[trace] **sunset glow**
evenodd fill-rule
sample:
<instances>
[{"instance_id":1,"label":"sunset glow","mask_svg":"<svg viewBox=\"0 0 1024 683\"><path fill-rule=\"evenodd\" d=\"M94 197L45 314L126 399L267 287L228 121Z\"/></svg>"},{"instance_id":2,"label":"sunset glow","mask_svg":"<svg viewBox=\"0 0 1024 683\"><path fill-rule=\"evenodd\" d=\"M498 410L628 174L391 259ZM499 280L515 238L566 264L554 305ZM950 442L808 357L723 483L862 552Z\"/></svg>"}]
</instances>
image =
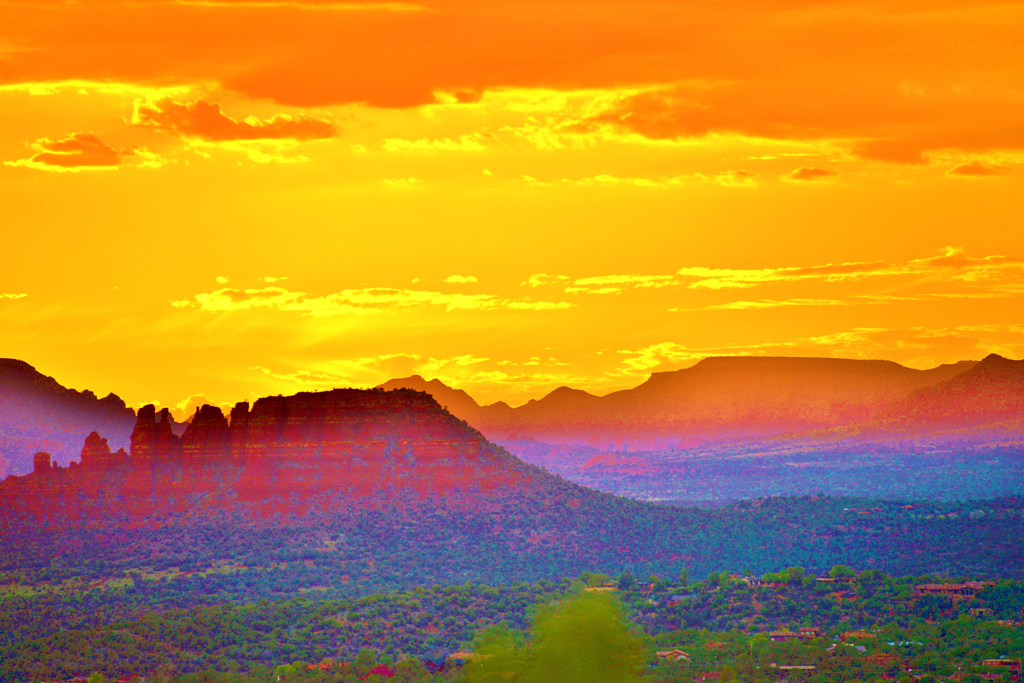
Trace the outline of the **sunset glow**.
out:
<instances>
[{"instance_id":1,"label":"sunset glow","mask_svg":"<svg viewBox=\"0 0 1024 683\"><path fill-rule=\"evenodd\" d=\"M133 406L152 403L189 415L198 404L341 386L370 387L414 372L466 390L482 403L504 400L515 406L563 384L600 394L638 384L652 372L687 367L709 355L753 354L883 358L920 368L990 354L1024 357L1024 6L1017 2L910 1L540 2L333 2L329 0L154 0L62 2L0 1L0 177L4 255L0 276L0 355L23 359L72 387L117 393Z\"/></svg>"}]
</instances>

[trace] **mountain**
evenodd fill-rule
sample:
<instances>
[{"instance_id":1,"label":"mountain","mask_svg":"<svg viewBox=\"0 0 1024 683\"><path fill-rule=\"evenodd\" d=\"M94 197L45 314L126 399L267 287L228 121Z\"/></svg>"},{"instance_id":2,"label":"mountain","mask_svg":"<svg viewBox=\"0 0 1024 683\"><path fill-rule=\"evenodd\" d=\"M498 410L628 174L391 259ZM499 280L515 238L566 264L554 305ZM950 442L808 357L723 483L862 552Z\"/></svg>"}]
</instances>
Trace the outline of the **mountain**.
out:
<instances>
[{"instance_id":1,"label":"mountain","mask_svg":"<svg viewBox=\"0 0 1024 683\"><path fill-rule=\"evenodd\" d=\"M0 359L0 478L9 473L23 473L31 470L33 452L47 451L58 460L66 463L77 456L85 437L92 431L101 431L115 447L127 446L135 420L135 413L114 393L100 399L91 391L77 391L63 387L54 378L46 376L24 361L13 359Z\"/></svg>"},{"instance_id":2,"label":"mountain","mask_svg":"<svg viewBox=\"0 0 1024 683\"><path fill-rule=\"evenodd\" d=\"M522 488L530 495L550 496L552 488L571 486L509 455L442 408L427 394L406 389L393 391L340 389L331 391L259 398L251 408L247 402L235 404L228 419L219 408L207 405L197 409L182 437L173 434L170 414L151 405L140 408L130 439L130 452L112 452L107 440L95 432L86 437L80 461L59 468L46 452L36 454L32 474L9 478L0 485L0 507L37 524L69 523L94 524L240 517L257 521L269 517L301 519L349 507L382 504L399 507L432 500L483 507Z\"/></svg>"},{"instance_id":3,"label":"mountain","mask_svg":"<svg viewBox=\"0 0 1024 683\"><path fill-rule=\"evenodd\" d=\"M479 406L467 393L449 388L435 379L428 383L418 376L389 382L384 387L406 386L429 392L453 412L495 440L532 440L552 444L568 444L620 450L644 450L687 447L760 438L871 420L915 391L949 380L974 366L975 361L963 361L926 370L911 369L890 361L816 358L760 357L713 357L702 360L691 368L654 374L640 386L601 397L564 386L514 409L502 404Z\"/></svg>"},{"instance_id":4,"label":"mountain","mask_svg":"<svg viewBox=\"0 0 1024 683\"><path fill-rule=\"evenodd\" d=\"M918 389L885 410L878 416L879 421L887 428L927 433L940 431L979 430L1015 431L1019 436L1024 429L1024 360L1014 361L995 354L991 354L965 372L935 385Z\"/></svg>"},{"instance_id":5,"label":"mountain","mask_svg":"<svg viewBox=\"0 0 1024 683\"><path fill-rule=\"evenodd\" d=\"M982 508L948 508L964 519L954 525L937 510L926 515L895 503L871 503L887 514L866 521L844 500L809 495L799 499L763 499L713 512L633 501L577 485L520 461L443 408L429 394L408 390L338 390L261 398L252 405L240 402L226 415L214 406L199 407L182 436L175 435L168 410L139 409L128 450L114 450L98 432L87 436L78 462L56 467L46 452L35 455L33 473L0 481L0 573L32 572L26 582L37 587L82 575L100 583L131 570L161 573L169 569L197 577L242 565L228 580L236 586L259 584L261 592L284 595L325 588L365 594L386 588L480 581L495 583L581 575L582 571L672 576L685 567L701 573L739 566L758 571L777 571L786 562L824 571L836 563L908 571L969 567L979 557L1002 573L1020 567L1017 545L1002 543L1019 531L1019 501ZM718 482L693 476L691 483L714 490ZM215 585L203 583L202 593L224 599Z\"/></svg>"}]
</instances>

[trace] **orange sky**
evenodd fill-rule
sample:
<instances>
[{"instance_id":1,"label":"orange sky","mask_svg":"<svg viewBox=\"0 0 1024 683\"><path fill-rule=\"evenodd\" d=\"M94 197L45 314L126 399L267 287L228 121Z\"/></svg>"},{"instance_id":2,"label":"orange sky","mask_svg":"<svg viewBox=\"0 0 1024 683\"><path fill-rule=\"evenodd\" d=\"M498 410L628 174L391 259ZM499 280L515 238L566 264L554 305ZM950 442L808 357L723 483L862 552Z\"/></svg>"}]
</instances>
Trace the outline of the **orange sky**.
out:
<instances>
[{"instance_id":1,"label":"orange sky","mask_svg":"<svg viewBox=\"0 0 1024 683\"><path fill-rule=\"evenodd\" d=\"M524 402L564 383L599 393L638 384L652 371L683 368L708 355L745 353L887 358L918 367L996 353L1024 356L1024 8L1021 2L817 2L812 0L364 2L248 0L0 1L0 222L5 240L0 280L0 356L20 357L71 386L189 411L196 403L341 386L368 386L416 372L465 389L482 401Z\"/></svg>"}]
</instances>

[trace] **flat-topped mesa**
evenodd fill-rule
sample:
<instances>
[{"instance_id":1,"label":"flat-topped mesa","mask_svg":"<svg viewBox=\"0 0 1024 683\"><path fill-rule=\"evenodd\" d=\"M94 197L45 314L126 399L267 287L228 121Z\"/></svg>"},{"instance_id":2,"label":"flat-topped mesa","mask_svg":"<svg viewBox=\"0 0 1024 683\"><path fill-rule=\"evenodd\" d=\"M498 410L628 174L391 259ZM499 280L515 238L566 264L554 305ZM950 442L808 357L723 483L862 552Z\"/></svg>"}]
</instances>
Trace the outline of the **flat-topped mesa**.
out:
<instances>
[{"instance_id":1,"label":"flat-topped mesa","mask_svg":"<svg viewBox=\"0 0 1024 683\"><path fill-rule=\"evenodd\" d=\"M231 411L230 424L219 407L207 405L198 408L184 434L179 439L171 431L171 418L166 408L158 413L153 405L140 408L131 440L131 459L133 463L164 460L211 461L229 460L251 464L266 460L298 462L325 461L370 461L384 459L399 454L412 456L424 462L451 457L456 451L460 457L475 461L482 455L485 443L479 434L441 408L429 394L412 390L383 391L379 390L337 389L331 391L259 398L251 408L247 402L237 403ZM91 436L85 447L99 459L105 455L97 440Z\"/></svg>"},{"instance_id":2,"label":"flat-topped mesa","mask_svg":"<svg viewBox=\"0 0 1024 683\"><path fill-rule=\"evenodd\" d=\"M275 396L258 399L250 410L248 403L239 403L232 409L229 427L218 409L205 405L184 436L182 441L200 440L213 431L212 443L226 442L224 449L200 451L209 457L222 452L251 463L264 459L284 459L296 461L339 458L352 455L354 449L364 452L415 444L423 446L437 442L464 441L466 446L480 440L480 436L439 407L432 397L422 392L402 390L388 392L373 390L339 389L317 393L304 392L291 396Z\"/></svg>"},{"instance_id":3,"label":"flat-topped mesa","mask_svg":"<svg viewBox=\"0 0 1024 683\"><path fill-rule=\"evenodd\" d=\"M429 394L405 389L392 391L343 389L324 392L269 397L233 406L230 423L220 408L206 404L197 410L181 438L172 434L170 412L148 405L139 410L133 434L130 458L121 450L113 454L106 440L94 432L85 440L80 464L57 470L46 453L35 457L35 474L0 483L0 530L4 509L19 510L29 518L104 524L111 520L133 518L210 519L211 515L234 514L260 519L270 514L297 519L309 514L328 514L349 505L375 505L385 500L395 505L434 504L456 490L458 505L490 504L535 488L540 473L485 440L478 432L440 407Z\"/></svg>"}]
</instances>

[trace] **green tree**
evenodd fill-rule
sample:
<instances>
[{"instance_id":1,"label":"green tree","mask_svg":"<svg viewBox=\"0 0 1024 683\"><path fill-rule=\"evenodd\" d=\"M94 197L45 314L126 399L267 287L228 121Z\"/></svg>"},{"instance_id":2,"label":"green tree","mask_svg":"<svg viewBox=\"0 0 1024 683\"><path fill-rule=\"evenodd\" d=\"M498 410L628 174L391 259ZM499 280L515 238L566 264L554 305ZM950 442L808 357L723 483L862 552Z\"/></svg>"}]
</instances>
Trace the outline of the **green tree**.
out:
<instances>
[{"instance_id":1,"label":"green tree","mask_svg":"<svg viewBox=\"0 0 1024 683\"><path fill-rule=\"evenodd\" d=\"M523 683L549 683L553 681L586 681L594 683L631 683L638 681L645 656L643 642L631 623L623 614L621 604L614 596L604 593L579 592L555 603L538 608L533 618L532 637L527 646L521 635L500 627L492 627L479 632L473 646L476 658L467 665L465 675L468 683L496 683L500 681L519 681Z\"/></svg>"}]
</instances>

